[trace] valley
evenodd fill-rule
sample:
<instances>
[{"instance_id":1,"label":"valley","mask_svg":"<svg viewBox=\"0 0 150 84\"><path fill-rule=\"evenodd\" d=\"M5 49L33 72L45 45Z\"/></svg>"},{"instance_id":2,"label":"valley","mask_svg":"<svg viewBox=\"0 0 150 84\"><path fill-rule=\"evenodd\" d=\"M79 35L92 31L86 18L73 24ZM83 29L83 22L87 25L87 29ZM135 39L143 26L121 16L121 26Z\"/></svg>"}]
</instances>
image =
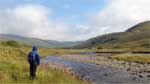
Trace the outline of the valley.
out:
<instances>
[{"instance_id":1,"label":"valley","mask_svg":"<svg viewBox=\"0 0 150 84\"><path fill-rule=\"evenodd\" d=\"M127 31L123 32L108 34L95 37L85 41L71 42L66 42L50 41L35 38L31 38L4 34L0 34L0 72L0 80L3 83L25 83L34 84L39 83L62 84L125 84L123 83L130 84L150 84L150 21L145 21L147 22L140 23L128 29ZM41 57L41 64L39 68L37 77L35 81L29 80L29 66L27 60L27 54L31 51L32 45L38 46L38 51Z\"/></svg>"}]
</instances>

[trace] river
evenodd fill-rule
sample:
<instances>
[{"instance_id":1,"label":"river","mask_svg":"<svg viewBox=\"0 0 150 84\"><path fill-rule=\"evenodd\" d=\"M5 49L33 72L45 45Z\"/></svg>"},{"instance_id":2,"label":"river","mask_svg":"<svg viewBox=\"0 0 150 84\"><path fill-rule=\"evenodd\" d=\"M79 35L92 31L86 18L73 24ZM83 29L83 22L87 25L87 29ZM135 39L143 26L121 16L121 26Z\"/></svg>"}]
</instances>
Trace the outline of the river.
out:
<instances>
[{"instance_id":1,"label":"river","mask_svg":"<svg viewBox=\"0 0 150 84\"><path fill-rule=\"evenodd\" d=\"M91 82L93 82L97 84L148 84L148 82L146 81L142 82L144 81L138 80L133 80L132 74L131 76L126 70L122 70L106 66L102 66L94 64L93 64L86 62L78 61L70 59L67 59L61 56L57 55L50 55L52 56L48 56L42 59L42 63L51 63L57 66L58 65L62 65L70 69L74 72L76 76L82 79L87 80ZM90 54L92 53L89 54L91 55L85 55L81 54L84 56L90 57L91 56L95 56ZM72 56L76 56L74 55L76 54L72 55ZM78 53L77 55L79 55Z\"/></svg>"}]
</instances>

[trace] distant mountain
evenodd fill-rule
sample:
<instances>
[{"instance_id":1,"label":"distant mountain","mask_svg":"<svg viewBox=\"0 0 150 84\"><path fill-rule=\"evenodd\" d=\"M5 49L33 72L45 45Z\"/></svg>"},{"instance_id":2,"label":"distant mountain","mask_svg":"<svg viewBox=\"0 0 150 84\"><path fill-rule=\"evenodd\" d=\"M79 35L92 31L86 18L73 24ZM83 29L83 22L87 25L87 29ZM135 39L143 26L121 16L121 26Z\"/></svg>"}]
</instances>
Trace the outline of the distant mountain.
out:
<instances>
[{"instance_id":1,"label":"distant mountain","mask_svg":"<svg viewBox=\"0 0 150 84\"><path fill-rule=\"evenodd\" d=\"M46 40L35 38L31 38L25 37L14 35L4 34L0 34L0 41L5 41L12 40L16 41L30 45L35 45L41 47L56 48L65 48L63 47L67 48L73 46L74 46L80 43L81 42L68 42L70 41L63 42L50 40Z\"/></svg>"},{"instance_id":2,"label":"distant mountain","mask_svg":"<svg viewBox=\"0 0 150 84\"><path fill-rule=\"evenodd\" d=\"M31 45L35 45L41 47L58 48L70 48L68 47L75 48L93 48L93 47L101 49L104 48L130 48L143 47L145 48L150 47L150 21L146 21L138 24L130 28L124 32L112 33L99 36L98 36L94 38L89 39L85 41L77 42L63 42L50 40L46 40L35 38L31 38L14 35L2 34L0 34L0 41L7 40L5 41L12 40L17 41L23 43Z\"/></svg>"},{"instance_id":3,"label":"distant mountain","mask_svg":"<svg viewBox=\"0 0 150 84\"><path fill-rule=\"evenodd\" d=\"M129 48L142 47L150 47L150 21L145 21L147 22L143 22L136 25L128 29L127 31L123 32L113 33L107 34L100 36L94 37L96 38L92 38L88 40L87 40L76 46L73 47L76 48L89 48L96 47L101 49L102 48L110 47L113 48L127 48L125 47Z\"/></svg>"}]
</instances>

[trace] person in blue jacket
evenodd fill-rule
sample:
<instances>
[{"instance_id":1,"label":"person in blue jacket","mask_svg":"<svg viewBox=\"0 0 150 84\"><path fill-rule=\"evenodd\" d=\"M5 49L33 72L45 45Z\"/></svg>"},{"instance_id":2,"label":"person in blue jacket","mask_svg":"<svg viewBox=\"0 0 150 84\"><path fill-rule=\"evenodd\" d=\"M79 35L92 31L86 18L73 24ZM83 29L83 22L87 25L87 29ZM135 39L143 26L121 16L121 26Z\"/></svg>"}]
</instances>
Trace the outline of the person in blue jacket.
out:
<instances>
[{"instance_id":1,"label":"person in blue jacket","mask_svg":"<svg viewBox=\"0 0 150 84\"><path fill-rule=\"evenodd\" d=\"M34 47L33 45L32 50L28 55L28 61L30 65L30 77L32 81L36 76L36 74L37 66L40 65L40 57L37 51L37 47L35 45Z\"/></svg>"}]
</instances>

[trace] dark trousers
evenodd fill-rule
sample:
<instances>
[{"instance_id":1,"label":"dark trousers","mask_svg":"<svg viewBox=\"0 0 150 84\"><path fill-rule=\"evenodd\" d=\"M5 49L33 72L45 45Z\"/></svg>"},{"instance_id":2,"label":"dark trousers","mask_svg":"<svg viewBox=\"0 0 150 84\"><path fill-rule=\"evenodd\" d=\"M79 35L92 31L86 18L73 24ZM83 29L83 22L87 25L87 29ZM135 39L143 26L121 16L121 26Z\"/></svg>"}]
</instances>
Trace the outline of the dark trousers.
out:
<instances>
[{"instance_id":1,"label":"dark trousers","mask_svg":"<svg viewBox=\"0 0 150 84\"><path fill-rule=\"evenodd\" d=\"M30 75L31 79L34 79L36 76L37 65L33 63L30 63Z\"/></svg>"}]
</instances>

